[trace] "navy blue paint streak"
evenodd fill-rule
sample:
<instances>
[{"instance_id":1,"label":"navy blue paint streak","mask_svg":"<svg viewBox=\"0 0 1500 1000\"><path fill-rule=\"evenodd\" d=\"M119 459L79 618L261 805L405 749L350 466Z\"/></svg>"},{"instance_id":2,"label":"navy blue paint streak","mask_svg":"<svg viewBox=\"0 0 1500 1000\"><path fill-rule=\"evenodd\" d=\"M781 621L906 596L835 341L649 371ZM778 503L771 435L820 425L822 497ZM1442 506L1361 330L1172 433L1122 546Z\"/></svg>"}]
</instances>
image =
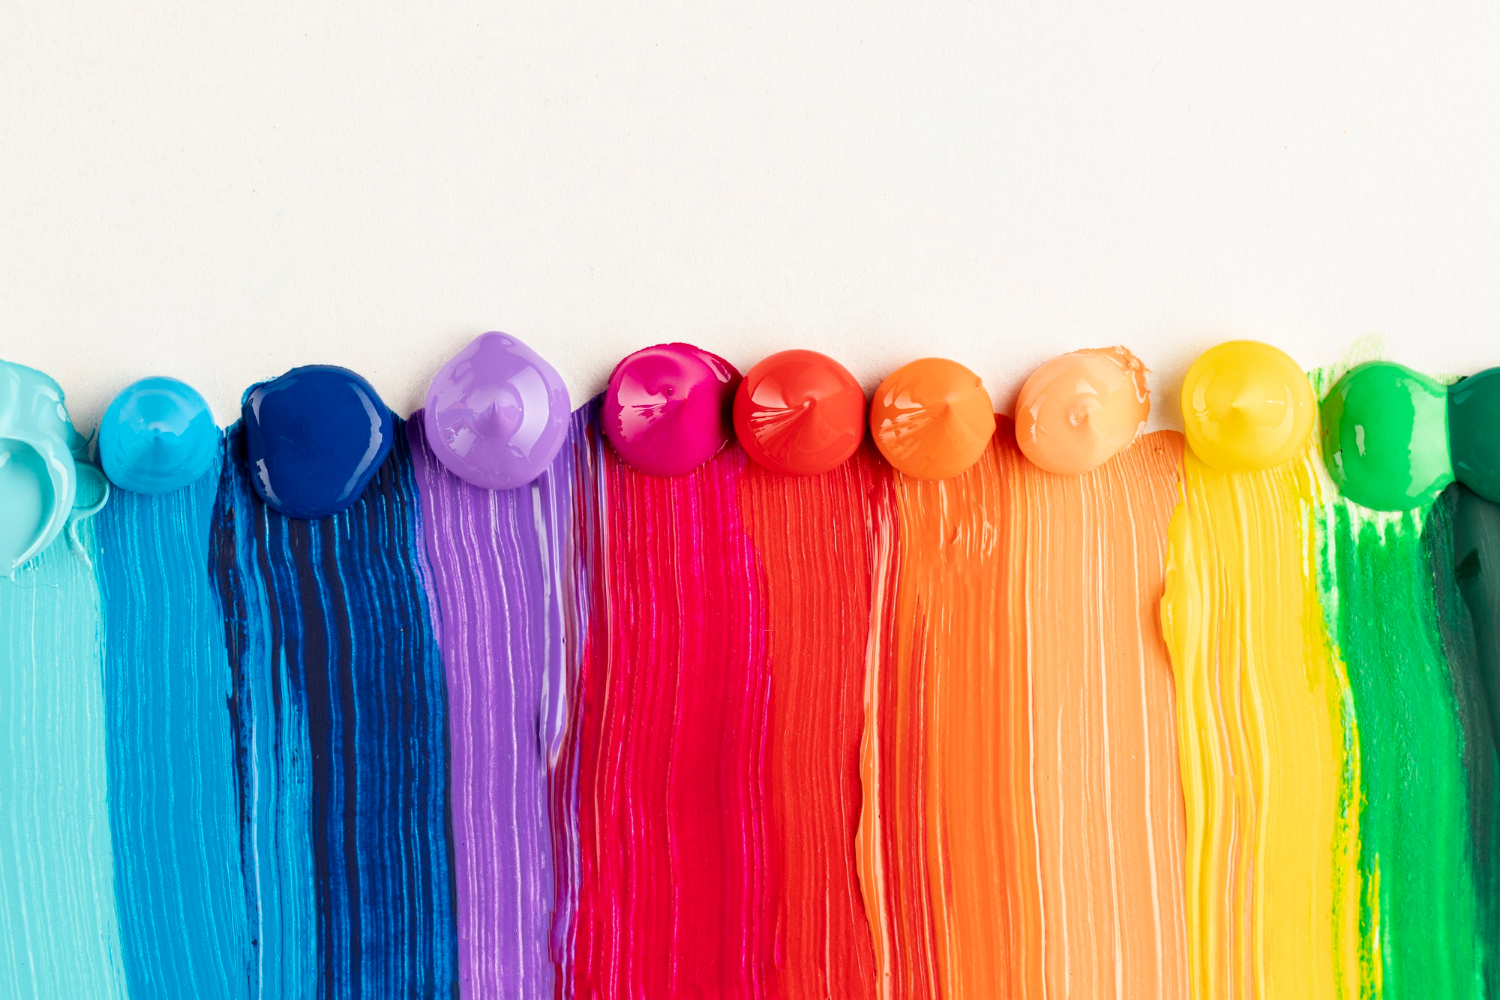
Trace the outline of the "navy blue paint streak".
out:
<instances>
[{"instance_id":1,"label":"navy blue paint streak","mask_svg":"<svg viewBox=\"0 0 1500 1000\"><path fill-rule=\"evenodd\" d=\"M255 499L243 460L243 429L231 430L230 489L253 524L255 573L241 575L241 583L258 578L263 594L268 660L284 663L289 695L306 711L310 790L308 814L316 904L318 993L329 1000L456 996L457 966L444 672L430 617L421 558L420 504L405 435L397 425L392 453L355 505L332 517L311 521L284 518Z\"/></svg>"}]
</instances>

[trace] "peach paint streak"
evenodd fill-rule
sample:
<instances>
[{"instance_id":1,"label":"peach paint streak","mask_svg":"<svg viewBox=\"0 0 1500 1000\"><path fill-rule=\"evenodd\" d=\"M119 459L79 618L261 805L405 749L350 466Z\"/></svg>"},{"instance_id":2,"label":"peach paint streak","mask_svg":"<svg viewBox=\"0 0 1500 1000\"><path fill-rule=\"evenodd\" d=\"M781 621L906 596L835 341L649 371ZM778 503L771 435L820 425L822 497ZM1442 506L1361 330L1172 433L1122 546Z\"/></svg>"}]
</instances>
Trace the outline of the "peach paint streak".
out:
<instances>
[{"instance_id":1,"label":"peach paint streak","mask_svg":"<svg viewBox=\"0 0 1500 1000\"><path fill-rule=\"evenodd\" d=\"M1186 994L1187 960L1182 874L1183 809L1176 763L1172 676L1156 621L1169 517L1176 498L1182 451L1180 434L1151 434L1093 473L1068 479L1043 472L1020 456L1010 424L1003 419L989 450L965 475L937 483L894 477L895 519L884 524L879 502L874 508L875 596L867 683L861 869L885 997L1178 997Z\"/></svg>"}]
</instances>

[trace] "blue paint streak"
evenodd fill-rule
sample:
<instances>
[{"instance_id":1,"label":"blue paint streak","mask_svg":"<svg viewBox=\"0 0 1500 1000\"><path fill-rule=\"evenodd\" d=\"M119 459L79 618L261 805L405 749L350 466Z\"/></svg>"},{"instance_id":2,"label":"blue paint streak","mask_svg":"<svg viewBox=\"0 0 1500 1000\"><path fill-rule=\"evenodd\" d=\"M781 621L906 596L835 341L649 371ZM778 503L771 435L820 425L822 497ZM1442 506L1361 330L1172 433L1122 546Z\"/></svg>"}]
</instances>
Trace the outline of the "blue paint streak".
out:
<instances>
[{"instance_id":1,"label":"blue paint streak","mask_svg":"<svg viewBox=\"0 0 1500 1000\"><path fill-rule=\"evenodd\" d=\"M107 632L104 671L111 832L125 971L132 999L251 998L255 972L241 871L239 816L229 704L234 684L225 649L221 611L209 578L210 521L218 483L217 444L211 471L189 487L155 497L119 490L95 521L100 550L97 562Z\"/></svg>"},{"instance_id":2,"label":"blue paint streak","mask_svg":"<svg viewBox=\"0 0 1500 1000\"><path fill-rule=\"evenodd\" d=\"M77 524L78 546L60 539L9 579L0 578L0 997L10 1000L112 1000L126 996L116 904L108 806L99 593L89 555L94 547L90 525Z\"/></svg>"},{"instance_id":3,"label":"blue paint streak","mask_svg":"<svg viewBox=\"0 0 1500 1000\"><path fill-rule=\"evenodd\" d=\"M234 752L232 785L238 810L240 870L249 929L252 967L250 997L272 1000L304 1000L318 995L318 958L312 841L310 828L312 751L308 733L306 706L290 674L290 665L276 648L265 587L265 568L256 528L267 514L246 478L242 435L237 427L228 438L212 523L210 563L223 625L231 679L228 715Z\"/></svg>"},{"instance_id":4,"label":"blue paint streak","mask_svg":"<svg viewBox=\"0 0 1500 1000\"><path fill-rule=\"evenodd\" d=\"M242 462L230 462L237 518L253 536L268 659L285 669L285 697L304 711L310 748L310 836L317 902L316 930L320 995L331 1000L453 996L457 969L444 672L429 612L421 560L420 506L405 433L396 426L392 453L358 501L338 515L311 521L285 518L255 500ZM242 448L238 429L231 436L234 449Z\"/></svg>"}]
</instances>

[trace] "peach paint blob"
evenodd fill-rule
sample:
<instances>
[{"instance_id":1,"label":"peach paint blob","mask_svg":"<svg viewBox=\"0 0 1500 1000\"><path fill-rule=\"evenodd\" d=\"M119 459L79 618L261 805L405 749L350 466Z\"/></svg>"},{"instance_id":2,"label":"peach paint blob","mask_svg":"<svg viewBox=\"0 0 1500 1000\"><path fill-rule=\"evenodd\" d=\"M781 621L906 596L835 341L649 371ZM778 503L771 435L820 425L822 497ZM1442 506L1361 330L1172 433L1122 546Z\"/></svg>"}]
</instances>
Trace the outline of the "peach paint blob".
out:
<instances>
[{"instance_id":1,"label":"peach paint blob","mask_svg":"<svg viewBox=\"0 0 1500 1000\"><path fill-rule=\"evenodd\" d=\"M1124 347L1081 350L1054 358L1037 369L1023 385L1016 406L1016 432L1018 445L1029 460L1044 470L1063 475L1078 475L1099 467L1136 439L1144 430L1151 406L1145 366Z\"/></svg>"}]
</instances>

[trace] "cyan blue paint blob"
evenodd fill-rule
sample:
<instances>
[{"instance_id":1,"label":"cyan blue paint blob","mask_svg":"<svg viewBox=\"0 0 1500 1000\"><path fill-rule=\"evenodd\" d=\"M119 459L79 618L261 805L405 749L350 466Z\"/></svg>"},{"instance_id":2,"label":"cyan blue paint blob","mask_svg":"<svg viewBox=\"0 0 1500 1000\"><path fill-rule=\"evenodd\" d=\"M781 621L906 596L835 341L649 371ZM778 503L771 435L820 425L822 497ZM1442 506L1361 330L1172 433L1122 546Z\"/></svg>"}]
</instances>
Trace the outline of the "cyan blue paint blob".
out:
<instances>
[{"instance_id":1,"label":"cyan blue paint blob","mask_svg":"<svg viewBox=\"0 0 1500 1000\"><path fill-rule=\"evenodd\" d=\"M390 451L393 440L393 416L368 382L352 371L333 366L297 367L279 378L251 387L242 402L246 452L251 481L257 494L276 511L293 518L316 519L340 512L357 500Z\"/></svg>"},{"instance_id":2,"label":"cyan blue paint blob","mask_svg":"<svg viewBox=\"0 0 1500 1000\"><path fill-rule=\"evenodd\" d=\"M98 457L108 478L115 485L132 492L151 495L167 493L186 487L205 476L219 461L220 434L206 400L188 384L168 377L153 377L135 382L120 392L106 410L98 431Z\"/></svg>"}]
</instances>

